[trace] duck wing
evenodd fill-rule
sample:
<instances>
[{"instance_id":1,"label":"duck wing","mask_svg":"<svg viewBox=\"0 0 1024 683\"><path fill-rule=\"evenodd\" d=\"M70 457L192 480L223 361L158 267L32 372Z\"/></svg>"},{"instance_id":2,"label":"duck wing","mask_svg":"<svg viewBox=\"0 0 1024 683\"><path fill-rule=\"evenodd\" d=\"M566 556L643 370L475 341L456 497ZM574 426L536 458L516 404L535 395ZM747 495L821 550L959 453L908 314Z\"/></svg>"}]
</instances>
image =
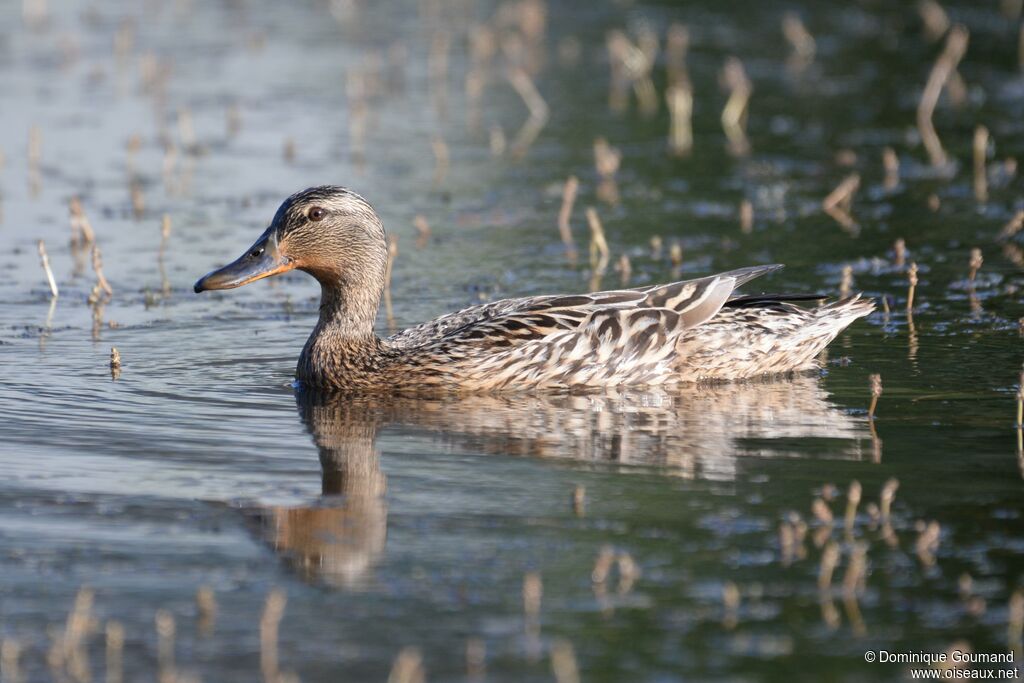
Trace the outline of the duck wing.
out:
<instances>
[{"instance_id":1,"label":"duck wing","mask_svg":"<svg viewBox=\"0 0 1024 683\"><path fill-rule=\"evenodd\" d=\"M596 346L611 352L620 347L631 346L630 352L639 353L660 336L657 329L671 336L709 320L728 301L735 288L758 276L780 269L780 265L744 268L698 279L625 290L613 290L577 295L554 295L502 300L461 310L400 332L386 340L391 347L407 348L425 346L456 353L459 345L488 346L504 349L565 332L581 332L576 341L581 347Z\"/></svg>"}]
</instances>

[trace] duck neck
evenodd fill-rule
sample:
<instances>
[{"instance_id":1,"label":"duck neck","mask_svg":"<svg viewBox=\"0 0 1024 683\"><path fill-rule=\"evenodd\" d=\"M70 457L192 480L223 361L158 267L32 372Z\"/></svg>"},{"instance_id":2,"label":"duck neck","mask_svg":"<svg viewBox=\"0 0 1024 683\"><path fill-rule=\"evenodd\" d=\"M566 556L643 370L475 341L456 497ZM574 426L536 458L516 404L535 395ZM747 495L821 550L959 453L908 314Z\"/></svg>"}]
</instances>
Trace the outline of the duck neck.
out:
<instances>
[{"instance_id":1,"label":"duck neck","mask_svg":"<svg viewBox=\"0 0 1024 683\"><path fill-rule=\"evenodd\" d=\"M354 345L376 341L373 329L381 298L383 287L356 287L340 281L321 281L321 300L319 310L319 318L314 334L329 335L332 339Z\"/></svg>"}]
</instances>

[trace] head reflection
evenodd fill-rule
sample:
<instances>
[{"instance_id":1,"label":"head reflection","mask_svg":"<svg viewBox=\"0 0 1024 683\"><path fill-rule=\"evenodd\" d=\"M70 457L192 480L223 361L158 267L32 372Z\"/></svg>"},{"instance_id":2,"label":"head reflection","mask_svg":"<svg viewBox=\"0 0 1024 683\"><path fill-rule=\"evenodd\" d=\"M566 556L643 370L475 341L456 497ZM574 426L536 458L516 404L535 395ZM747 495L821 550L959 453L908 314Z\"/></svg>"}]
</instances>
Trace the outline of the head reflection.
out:
<instances>
[{"instance_id":1,"label":"head reflection","mask_svg":"<svg viewBox=\"0 0 1024 683\"><path fill-rule=\"evenodd\" d=\"M342 396L302 390L295 392L300 415L320 454L323 497L310 506L267 508L263 517L263 535L276 551L306 578L345 589L365 586L384 551L387 527L386 481L376 444L378 433L388 427L435 442L431 447L501 455L513 455L654 467L668 475L723 480L733 479L744 460L753 457L825 457L857 460L871 457L871 435L865 421L833 405L817 377L804 376L781 380L693 387L681 392L611 392L583 395L442 396L427 398Z\"/></svg>"}]
</instances>

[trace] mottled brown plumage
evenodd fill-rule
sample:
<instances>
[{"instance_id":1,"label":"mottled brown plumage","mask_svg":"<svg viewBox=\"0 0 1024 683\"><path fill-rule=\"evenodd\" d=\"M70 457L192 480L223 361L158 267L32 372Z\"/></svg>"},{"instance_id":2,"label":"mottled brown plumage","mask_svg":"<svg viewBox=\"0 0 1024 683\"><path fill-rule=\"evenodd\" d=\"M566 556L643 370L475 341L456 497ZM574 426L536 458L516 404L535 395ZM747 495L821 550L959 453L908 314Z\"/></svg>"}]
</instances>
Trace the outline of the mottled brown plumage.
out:
<instances>
[{"instance_id":1,"label":"mottled brown plumage","mask_svg":"<svg viewBox=\"0 0 1024 683\"><path fill-rule=\"evenodd\" d=\"M782 267L774 265L745 268L697 279L636 289L510 299L469 307L380 340L372 331L384 285L387 251L384 227L367 201L342 187L324 186L297 193L283 203L269 228L245 256L196 282L196 291L236 287L267 276L297 268L313 275L323 287L319 319L299 358L295 376L305 384L321 388L397 393L631 386L668 386L707 380L730 380L811 369L820 351L852 321L873 311L873 303L854 297L814 308L804 308L792 302L820 298L782 295L738 296L733 290L752 279Z\"/></svg>"}]
</instances>

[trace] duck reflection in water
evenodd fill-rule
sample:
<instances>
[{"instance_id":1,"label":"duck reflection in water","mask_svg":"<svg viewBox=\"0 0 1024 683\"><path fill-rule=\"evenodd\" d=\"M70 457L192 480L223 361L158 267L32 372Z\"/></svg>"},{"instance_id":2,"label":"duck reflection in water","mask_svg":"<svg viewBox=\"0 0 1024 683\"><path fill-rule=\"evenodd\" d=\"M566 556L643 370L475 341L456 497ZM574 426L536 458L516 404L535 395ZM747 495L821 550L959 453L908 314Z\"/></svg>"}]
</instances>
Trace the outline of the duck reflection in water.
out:
<instances>
[{"instance_id":1,"label":"duck reflection in water","mask_svg":"<svg viewBox=\"0 0 1024 683\"><path fill-rule=\"evenodd\" d=\"M355 589L366 585L384 552L387 532L386 480L376 443L379 432L388 428L440 442L443 448L499 455L515 455L621 465L656 467L667 475L722 480L733 479L745 457L822 457L857 460L871 457L871 434L866 421L832 404L818 377L799 376L788 379L692 387L684 392L629 392L600 394L445 396L423 398L342 396L300 389L295 392L299 413L318 450L322 469L322 498L310 506L265 508L260 515L264 539L304 577L338 587Z\"/></svg>"}]
</instances>

